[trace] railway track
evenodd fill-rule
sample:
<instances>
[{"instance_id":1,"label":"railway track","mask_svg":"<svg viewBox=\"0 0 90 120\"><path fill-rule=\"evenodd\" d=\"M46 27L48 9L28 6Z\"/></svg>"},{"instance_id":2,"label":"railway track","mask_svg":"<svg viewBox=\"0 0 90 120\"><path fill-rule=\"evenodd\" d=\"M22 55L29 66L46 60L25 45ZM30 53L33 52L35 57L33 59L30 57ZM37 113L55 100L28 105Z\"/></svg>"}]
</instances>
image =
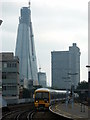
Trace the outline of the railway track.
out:
<instances>
[{"instance_id":1,"label":"railway track","mask_svg":"<svg viewBox=\"0 0 90 120\"><path fill-rule=\"evenodd\" d=\"M4 120L57 120L55 119L60 120L68 120L58 115L51 113L53 112L47 111L42 111L28 110L23 110L21 111L14 111L10 113L9 113L1 119Z\"/></svg>"},{"instance_id":2,"label":"railway track","mask_svg":"<svg viewBox=\"0 0 90 120\"><path fill-rule=\"evenodd\" d=\"M60 120L64 120L66 119L61 117L61 116L54 114L50 111L49 110L45 111L35 111L34 106L32 103L29 107L29 105L25 105L21 107L19 106L18 108L18 106L14 108L12 106L10 112L8 112L8 113L3 115L2 120L57 120L55 119Z\"/></svg>"},{"instance_id":3,"label":"railway track","mask_svg":"<svg viewBox=\"0 0 90 120\"><path fill-rule=\"evenodd\" d=\"M28 104L25 104L21 105L11 106L9 107L10 111L11 112L3 113L2 120L23 120L21 119L25 120L29 120L28 119L30 120L30 112L31 114L34 109L34 104L32 103ZM28 116L28 114L29 114L29 115Z\"/></svg>"},{"instance_id":4,"label":"railway track","mask_svg":"<svg viewBox=\"0 0 90 120\"><path fill-rule=\"evenodd\" d=\"M63 117L53 113L52 112L48 110L49 111L42 111L38 112L40 111L34 113L34 114L31 120L68 120L64 118Z\"/></svg>"},{"instance_id":5,"label":"railway track","mask_svg":"<svg viewBox=\"0 0 90 120\"><path fill-rule=\"evenodd\" d=\"M15 110L17 111L13 111L8 113L3 116L2 115L2 120L9 120L13 118L13 120L15 120L16 115L19 113L19 110Z\"/></svg>"},{"instance_id":6,"label":"railway track","mask_svg":"<svg viewBox=\"0 0 90 120\"><path fill-rule=\"evenodd\" d=\"M3 116L2 120L13 120L11 119L16 120L33 120L33 117L32 117L35 111L33 110L31 111L27 110L29 111L25 110L27 111L23 110L25 111L15 111L11 112L4 116Z\"/></svg>"}]
</instances>

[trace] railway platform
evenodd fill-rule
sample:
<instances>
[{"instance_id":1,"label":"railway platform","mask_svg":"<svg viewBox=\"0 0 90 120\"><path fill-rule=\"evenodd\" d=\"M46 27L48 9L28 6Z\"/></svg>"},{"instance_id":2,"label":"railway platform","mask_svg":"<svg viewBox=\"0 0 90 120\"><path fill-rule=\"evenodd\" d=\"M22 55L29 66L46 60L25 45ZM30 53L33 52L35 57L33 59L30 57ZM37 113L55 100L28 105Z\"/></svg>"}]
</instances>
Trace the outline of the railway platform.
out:
<instances>
[{"instance_id":1,"label":"railway platform","mask_svg":"<svg viewBox=\"0 0 90 120\"><path fill-rule=\"evenodd\" d=\"M56 103L56 104L51 106L50 109L51 111L61 116L68 118L72 120L90 120L90 116L88 115L90 115L90 111L89 107L79 103L75 103L72 105L71 103L65 104L67 103Z\"/></svg>"}]
</instances>

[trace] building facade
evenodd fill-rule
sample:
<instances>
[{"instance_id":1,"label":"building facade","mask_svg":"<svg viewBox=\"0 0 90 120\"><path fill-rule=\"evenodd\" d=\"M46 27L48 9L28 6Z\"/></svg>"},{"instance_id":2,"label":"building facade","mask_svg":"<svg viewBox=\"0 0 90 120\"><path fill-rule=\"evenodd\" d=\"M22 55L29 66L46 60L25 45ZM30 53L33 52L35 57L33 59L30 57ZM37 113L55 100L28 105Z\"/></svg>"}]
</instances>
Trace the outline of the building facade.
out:
<instances>
[{"instance_id":1,"label":"building facade","mask_svg":"<svg viewBox=\"0 0 90 120\"><path fill-rule=\"evenodd\" d=\"M34 39L33 31L32 29L31 14L30 5L29 7L25 7L21 8L21 12L20 12L21 14L19 20L18 31L17 35L17 39L16 46L15 55L19 57L20 65L19 63L20 73L20 79L34 80L33 81L33 85L38 85L38 81L37 68L37 63L35 50Z\"/></svg>"},{"instance_id":2,"label":"building facade","mask_svg":"<svg viewBox=\"0 0 90 120\"><path fill-rule=\"evenodd\" d=\"M2 71L2 94L3 98L7 101L8 104L17 103L19 98L19 61L18 57L15 57L13 53L0 53L0 56L2 56L2 59L0 59L0 63L2 64L2 69L1 67Z\"/></svg>"},{"instance_id":3,"label":"building facade","mask_svg":"<svg viewBox=\"0 0 90 120\"><path fill-rule=\"evenodd\" d=\"M20 80L21 86L19 86L27 89L31 89L31 88L33 85L33 81L32 80L22 79Z\"/></svg>"},{"instance_id":4,"label":"building facade","mask_svg":"<svg viewBox=\"0 0 90 120\"><path fill-rule=\"evenodd\" d=\"M77 46L76 43L74 43L72 44L74 45L69 47L69 51L55 51L51 52L51 66L52 82L52 87L56 88L57 89L70 89L73 84L75 88L76 87L80 81L80 50Z\"/></svg>"},{"instance_id":5,"label":"building facade","mask_svg":"<svg viewBox=\"0 0 90 120\"><path fill-rule=\"evenodd\" d=\"M43 86L41 87L46 87L47 86L46 81L46 73L44 72L38 72L38 77L39 85Z\"/></svg>"}]
</instances>

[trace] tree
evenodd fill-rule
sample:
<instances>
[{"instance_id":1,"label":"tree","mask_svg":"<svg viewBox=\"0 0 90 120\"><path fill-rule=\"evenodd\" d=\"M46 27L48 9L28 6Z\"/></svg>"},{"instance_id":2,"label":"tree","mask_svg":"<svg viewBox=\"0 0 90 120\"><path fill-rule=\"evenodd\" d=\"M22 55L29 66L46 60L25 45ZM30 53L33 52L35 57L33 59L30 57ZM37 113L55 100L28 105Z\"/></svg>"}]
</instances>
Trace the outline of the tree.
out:
<instances>
[{"instance_id":1,"label":"tree","mask_svg":"<svg viewBox=\"0 0 90 120\"><path fill-rule=\"evenodd\" d=\"M30 91L28 89L24 88L23 91L23 98L30 98Z\"/></svg>"},{"instance_id":2,"label":"tree","mask_svg":"<svg viewBox=\"0 0 90 120\"><path fill-rule=\"evenodd\" d=\"M88 97L88 91L89 85L88 87L88 82L86 82L85 80L80 83L78 85L76 90L79 95L80 100L82 101L86 101Z\"/></svg>"},{"instance_id":3,"label":"tree","mask_svg":"<svg viewBox=\"0 0 90 120\"><path fill-rule=\"evenodd\" d=\"M78 84L77 89L77 90L84 89L88 89L88 82L86 82L85 80L83 81L82 82Z\"/></svg>"}]
</instances>

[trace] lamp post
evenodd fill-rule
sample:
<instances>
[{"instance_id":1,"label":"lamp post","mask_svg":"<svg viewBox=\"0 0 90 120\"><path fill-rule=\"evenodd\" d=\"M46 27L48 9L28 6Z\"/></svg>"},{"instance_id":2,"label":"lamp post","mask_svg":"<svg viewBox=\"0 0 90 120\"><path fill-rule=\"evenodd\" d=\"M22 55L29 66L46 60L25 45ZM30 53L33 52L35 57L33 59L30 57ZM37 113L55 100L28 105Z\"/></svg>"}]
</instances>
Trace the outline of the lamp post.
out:
<instances>
[{"instance_id":1,"label":"lamp post","mask_svg":"<svg viewBox=\"0 0 90 120\"><path fill-rule=\"evenodd\" d=\"M1 19L0 21L0 25L1 25L3 21Z\"/></svg>"},{"instance_id":2,"label":"lamp post","mask_svg":"<svg viewBox=\"0 0 90 120\"><path fill-rule=\"evenodd\" d=\"M74 84L72 83L72 79L71 82L71 87L72 99L72 108L73 110L74 98ZM69 73L67 74L73 76L79 74L77 73Z\"/></svg>"},{"instance_id":3,"label":"lamp post","mask_svg":"<svg viewBox=\"0 0 90 120\"><path fill-rule=\"evenodd\" d=\"M64 79L68 79L65 81L63 82L67 82L66 91L66 107L67 109L68 101L69 101L68 97L69 93L68 95L69 90L68 92L69 87L68 89L68 83L72 81L67 80L70 79L70 77L61 77Z\"/></svg>"},{"instance_id":4,"label":"lamp post","mask_svg":"<svg viewBox=\"0 0 90 120\"><path fill-rule=\"evenodd\" d=\"M88 105L90 108L90 70L88 69ZM85 67L90 68L90 65L88 65Z\"/></svg>"}]
</instances>

